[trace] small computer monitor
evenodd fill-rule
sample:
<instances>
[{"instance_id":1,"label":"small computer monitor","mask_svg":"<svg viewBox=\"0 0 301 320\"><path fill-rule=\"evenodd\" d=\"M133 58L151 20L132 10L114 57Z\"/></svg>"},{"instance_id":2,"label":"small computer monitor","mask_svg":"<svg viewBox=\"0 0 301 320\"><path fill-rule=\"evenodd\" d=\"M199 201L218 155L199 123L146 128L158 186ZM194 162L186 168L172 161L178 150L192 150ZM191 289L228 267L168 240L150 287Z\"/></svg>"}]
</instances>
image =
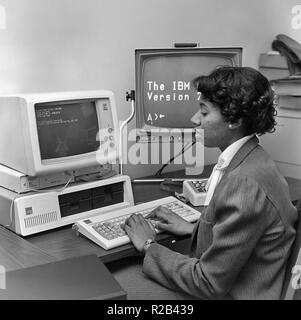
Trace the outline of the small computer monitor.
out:
<instances>
[{"instance_id":1,"label":"small computer monitor","mask_svg":"<svg viewBox=\"0 0 301 320\"><path fill-rule=\"evenodd\" d=\"M165 49L136 49L135 54L136 100L136 140L141 156L141 167L140 172L147 172L147 176L154 175L175 178L189 178L193 175L198 176L203 170L206 161L205 156L206 149L203 144L203 133L201 128L196 126L191 120L199 110L199 100L201 95L194 86L193 81L197 76L206 75L220 66L242 66L242 48L238 47L176 47ZM185 167L185 175L179 172Z\"/></svg>"},{"instance_id":2,"label":"small computer monitor","mask_svg":"<svg viewBox=\"0 0 301 320\"><path fill-rule=\"evenodd\" d=\"M115 101L113 93L109 91L101 90L97 91L86 91L30 94L25 94L6 97L0 97L0 164L30 176L37 176L55 172L61 172L74 169L79 169L101 164L114 163L118 160L119 131Z\"/></svg>"},{"instance_id":3,"label":"small computer monitor","mask_svg":"<svg viewBox=\"0 0 301 320\"><path fill-rule=\"evenodd\" d=\"M181 133L186 132L193 132L195 125L191 122L191 118L199 109L198 101L200 95L193 86L192 80L198 76L208 74L214 69L219 66L242 66L242 48L236 47L202 48L195 48L146 49L137 49L135 53L136 67L136 116L137 138L138 141L152 142L164 137L171 141L175 139L175 135L179 132L176 140L181 139Z\"/></svg>"}]
</instances>

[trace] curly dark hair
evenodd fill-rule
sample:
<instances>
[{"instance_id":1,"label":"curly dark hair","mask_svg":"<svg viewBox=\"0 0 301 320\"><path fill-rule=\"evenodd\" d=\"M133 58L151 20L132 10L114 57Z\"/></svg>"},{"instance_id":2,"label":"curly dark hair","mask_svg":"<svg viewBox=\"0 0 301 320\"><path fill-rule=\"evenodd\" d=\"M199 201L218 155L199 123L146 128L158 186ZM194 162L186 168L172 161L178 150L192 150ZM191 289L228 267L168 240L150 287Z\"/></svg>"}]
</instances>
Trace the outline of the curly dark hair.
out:
<instances>
[{"instance_id":1,"label":"curly dark hair","mask_svg":"<svg viewBox=\"0 0 301 320\"><path fill-rule=\"evenodd\" d=\"M267 132L274 132L276 123L275 118L276 115L275 102L276 101L274 92L271 87L269 82L261 73L254 69L249 67L232 67L226 66L217 68L207 76L200 76L193 80L194 85L203 98L213 103L219 107L223 115L228 123L235 123L238 119L242 119L244 128L247 134L256 134L261 135Z\"/></svg>"}]
</instances>

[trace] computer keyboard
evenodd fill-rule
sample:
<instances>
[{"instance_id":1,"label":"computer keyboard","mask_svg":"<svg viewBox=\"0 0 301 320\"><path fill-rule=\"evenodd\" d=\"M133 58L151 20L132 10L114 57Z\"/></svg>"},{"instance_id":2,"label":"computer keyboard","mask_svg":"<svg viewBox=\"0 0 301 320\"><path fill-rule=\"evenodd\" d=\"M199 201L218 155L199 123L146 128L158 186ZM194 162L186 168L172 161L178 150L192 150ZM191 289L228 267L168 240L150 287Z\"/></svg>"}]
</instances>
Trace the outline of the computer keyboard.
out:
<instances>
[{"instance_id":1,"label":"computer keyboard","mask_svg":"<svg viewBox=\"0 0 301 320\"><path fill-rule=\"evenodd\" d=\"M78 221L74 224L73 228L103 248L107 250L129 243L130 239L125 232L120 226L128 218L133 214L140 214L145 217L152 211L159 206L165 207L171 210L189 222L194 222L200 217L201 213L180 201L176 198L171 196L168 197L140 204L126 208L95 216ZM154 221L150 220L148 221L154 226ZM161 231L155 229L157 233Z\"/></svg>"}]
</instances>

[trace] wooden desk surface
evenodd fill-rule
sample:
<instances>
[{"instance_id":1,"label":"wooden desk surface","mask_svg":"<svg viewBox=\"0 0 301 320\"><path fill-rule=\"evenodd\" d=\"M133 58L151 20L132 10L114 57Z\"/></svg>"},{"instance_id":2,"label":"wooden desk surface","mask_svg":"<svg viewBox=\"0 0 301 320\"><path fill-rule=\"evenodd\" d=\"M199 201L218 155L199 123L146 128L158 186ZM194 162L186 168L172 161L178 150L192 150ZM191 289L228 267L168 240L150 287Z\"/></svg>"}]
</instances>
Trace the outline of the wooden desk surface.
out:
<instances>
[{"instance_id":1,"label":"wooden desk surface","mask_svg":"<svg viewBox=\"0 0 301 320\"><path fill-rule=\"evenodd\" d=\"M0 227L0 264L5 267L6 271L9 271L42 264L52 262L58 260L57 258L46 252L41 249L35 245L12 232L1 226Z\"/></svg>"},{"instance_id":2,"label":"wooden desk surface","mask_svg":"<svg viewBox=\"0 0 301 320\"><path fill-rule=\"evenodd\" d=\"M137 254L136 251L131 244L110 250L106 251L83 236L77 236L75 231L69 226L49 231L23 238L8 230L0 226L0 265L4 266L7 270L13 270L59 260L91 254L95 254L101 258L105 263L120 259ZM133 185L135 203L149 201L168 196L168 192L160 190L159 183L139 183ZM293 178L287 178L289 186L292 201L296 201L301 195L301 181ZM159 239L163 244L176 250L180 243L178 238L160 234Z\"/></svg>"},{"instance_id":3,"label":"wooden desk surface","mask_svg":"<svg viewBox=\"0 0 301 320\"><path fill-rule=\"evenodd\" d=\"M26 240L40 249L57 258L58 259L62 259L89 254L95 254L100 257L102 261L106 263L109 262L127 257L130 255L138 255L132 244L128 244L121 247L115 248L107 251L81 235L77 236L75 230L72 230L71 226L67 226L59 229L49 231L39 234L26 237ZM149 201L168 196L170 193L160 190L158 183L154 184L133 185L133 191L136 204L142 202ZM175 247L175 243L179 238L168 235L160 234L158 236L158 241L163 243L168 246Z\"/></svg>"}]
</instances>

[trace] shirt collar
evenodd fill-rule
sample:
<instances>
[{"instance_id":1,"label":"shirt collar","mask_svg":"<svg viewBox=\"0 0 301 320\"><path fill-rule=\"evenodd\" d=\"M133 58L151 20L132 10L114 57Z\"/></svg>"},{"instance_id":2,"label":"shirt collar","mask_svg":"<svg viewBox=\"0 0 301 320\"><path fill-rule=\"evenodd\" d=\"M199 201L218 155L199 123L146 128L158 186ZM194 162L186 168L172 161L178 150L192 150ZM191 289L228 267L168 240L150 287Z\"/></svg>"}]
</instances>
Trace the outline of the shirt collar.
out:
<instances>
[{"instance_id":1,"label":"shirt collar","mask_svg":"<svg viewBox=\"0 0 301 320\"><path fill-rule=\"evenodd\" d=\"M221 154L218 159L218 165L220 168L220 169L228 167L229 164L235 155L242 146L253 137L254 137L254 133L250 135L246 136L236 141L226 148Z\"/></svg>"}]
</instances>

